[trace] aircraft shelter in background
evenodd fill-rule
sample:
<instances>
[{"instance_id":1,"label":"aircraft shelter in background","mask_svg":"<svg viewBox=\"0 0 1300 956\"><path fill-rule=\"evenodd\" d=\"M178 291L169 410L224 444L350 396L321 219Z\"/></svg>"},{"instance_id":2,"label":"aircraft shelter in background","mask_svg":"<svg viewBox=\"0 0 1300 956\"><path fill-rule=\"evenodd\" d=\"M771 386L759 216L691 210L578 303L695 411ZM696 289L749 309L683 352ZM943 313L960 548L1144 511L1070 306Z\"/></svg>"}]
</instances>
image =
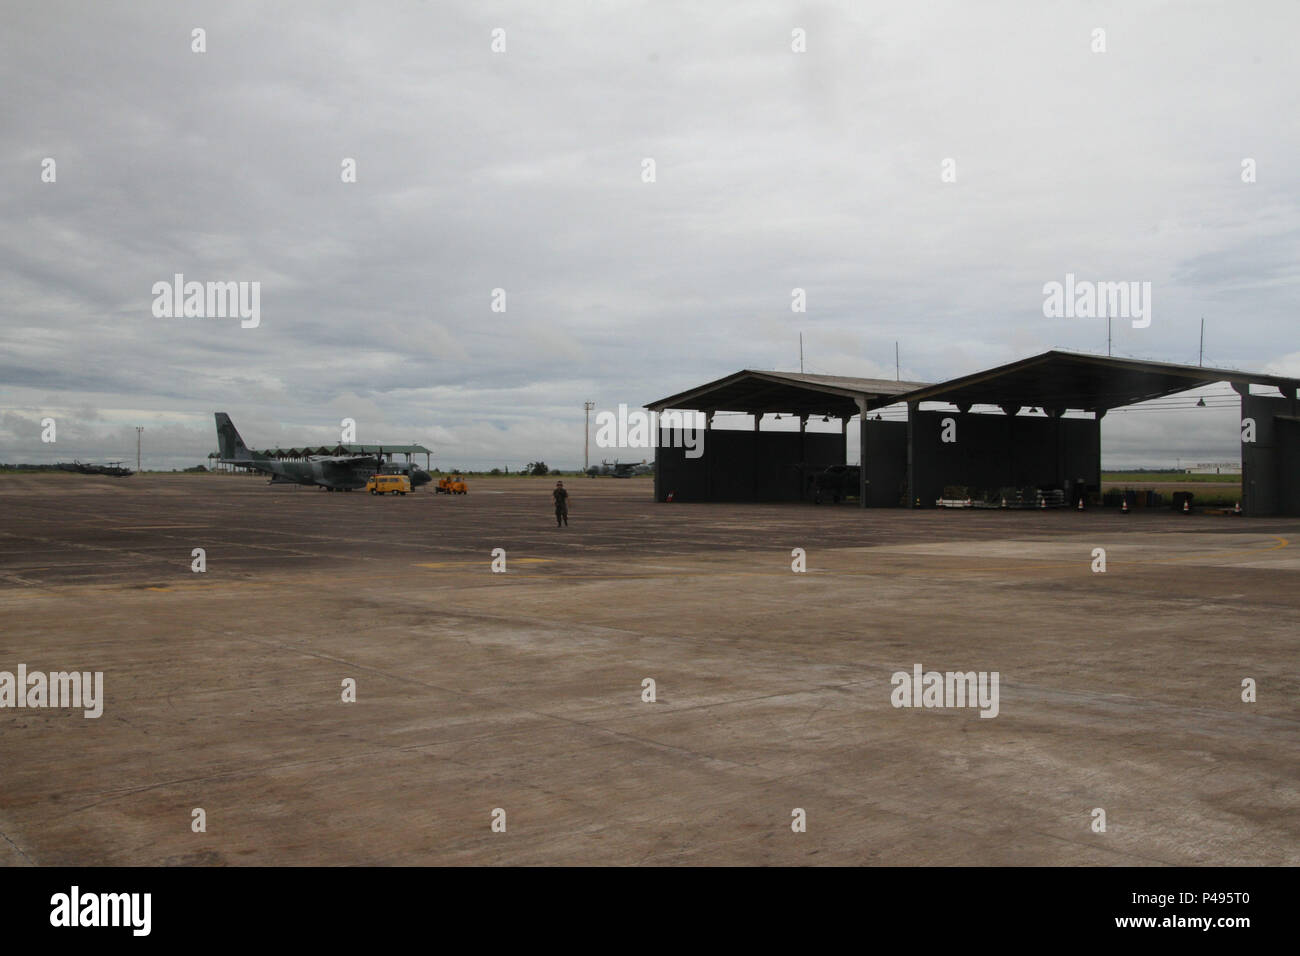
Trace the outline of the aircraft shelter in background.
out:
<instances>
[{"instance_id":1,"label":"aircraft shelter in background","mask_svg":"<svg viewBox=\"0 0 1300 956\"><path fill-rule=\"evenodd\" d=\"M658 436L654 494L662 501L754 501L802 500L810 472L846 465L850 419L857 417L860 437L859 500L862 507L933 507L952 485L975 489L1036 488L1063 491L1065 501L1096 497L1101 491L1101 422L1107 411L1226 381L1241 398L1242 510L1249 515L1300 515L1300 378L1052 350L1019 361L936 384L768 371L746 370L645 405L646 409L703 412L706 421L702 456L687 458L680 439L665 433ZM754 415L752 430L713 429L713 418L719 411ZM762 431L762 418L769 413L799 418L799 431ZM838 432L806 431L809 418L840 423ZM877 410L905 405L907 420L882 420Z\"/></svg>"}]
</instances>

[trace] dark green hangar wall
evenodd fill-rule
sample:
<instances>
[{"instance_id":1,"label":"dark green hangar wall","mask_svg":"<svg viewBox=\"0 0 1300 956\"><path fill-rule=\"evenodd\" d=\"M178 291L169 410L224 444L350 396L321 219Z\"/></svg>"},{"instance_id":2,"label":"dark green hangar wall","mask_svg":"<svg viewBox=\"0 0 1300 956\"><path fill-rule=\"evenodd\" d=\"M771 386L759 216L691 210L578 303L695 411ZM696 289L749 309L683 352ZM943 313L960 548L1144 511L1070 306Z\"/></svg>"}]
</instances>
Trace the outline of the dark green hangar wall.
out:
<instances>
[{"instance_id":1,"label":"dark green hangar wall","mask_svg":"<svg viewBox=\"0 0 1300 956\"><path fill-rule=\"evenodd\" d=\"M862 462L867 483L865 507L894 507L907 503L907 448L908 422L867 419L861 422Z\"/></svg>"},{"instance_id":2,"label":"dark green hangar wall","mask_svg":"<svg viewBox=\"0 0 1300 956\"><path fill-rule=\"evenodd\" d=\"M1006 487L1048 487L1065 489L1070 503L1083 494L1100 490L1100 421L1096 419L930 411L915 411L910 417L910 498L914 505L919 497L921 507L932 507L947 485L966 486L972 493L994 491ZM877 483L869 469L868 478Z\"/></svg>"},{"instance_id":3,"label":"dark green hangar wall","mask_svg":"<svg viewBox=\"0 0 1300 956\"><path fill-rule=\"evenodd\" d=\"M1254 516L1279 515L1300 516L1300 401L1294 398L1242 394L1242 432L1243 497L1245 513Z\"/></svg>"},{"instance_id":4,"label":"dark green hangar wall","mask_svg":"<svg viewBox=\"0 0 1300 956\"><path fill-rule=\"evenodd\" d=\"M714 501L788 501L801 499L806 465L825 467L835 464L845 464L845 437L839 433L775 432L707 429L697 432L703 439L703 454L697 458L688 458L678 430L661 430L655 465L655 500L664 501L671 492L675 501L687 502Z\"/></svg>"}]
</instances>

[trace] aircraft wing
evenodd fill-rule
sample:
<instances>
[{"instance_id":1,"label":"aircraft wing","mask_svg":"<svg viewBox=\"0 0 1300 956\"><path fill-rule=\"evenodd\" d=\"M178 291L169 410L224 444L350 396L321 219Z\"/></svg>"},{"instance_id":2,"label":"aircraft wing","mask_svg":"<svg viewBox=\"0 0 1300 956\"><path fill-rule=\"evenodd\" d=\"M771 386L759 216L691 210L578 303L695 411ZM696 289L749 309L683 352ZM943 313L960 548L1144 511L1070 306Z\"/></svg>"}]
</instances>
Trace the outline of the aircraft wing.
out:
<instances>
[{"instance_id":1,"label":"aircraft wing","mask_svg":"<svg viewBox=\"0 0 1300 956\"><path fill-rule=\"evenodd\" d=\"M328 457L314 458L313 461L322 465L326 473L335 475L352 474L363 470L370 474L382 469L374 456L334 456Z\"/></svg>"}]
</instances>

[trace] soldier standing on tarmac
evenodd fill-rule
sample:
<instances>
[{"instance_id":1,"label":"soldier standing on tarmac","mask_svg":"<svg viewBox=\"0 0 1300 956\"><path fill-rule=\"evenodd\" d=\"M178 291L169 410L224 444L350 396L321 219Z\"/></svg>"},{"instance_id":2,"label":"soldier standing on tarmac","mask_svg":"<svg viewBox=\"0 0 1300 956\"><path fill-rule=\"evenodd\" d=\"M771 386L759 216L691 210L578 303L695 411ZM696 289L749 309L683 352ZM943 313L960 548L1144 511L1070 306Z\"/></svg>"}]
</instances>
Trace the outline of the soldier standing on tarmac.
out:
<instances>
[{"instance_id":1,"label":"soldier standing on tarmac","mask_svg":"<svg viewBox=\"0 0 1300 956\"><path fill-rule=\"evenodd\" d=\"M557 481L556 486L552 493L555 507L555 512L557 528L562 525L567 526L567 501L568 493L565 489L562 481Z\"/></svg>"}]
</instances>

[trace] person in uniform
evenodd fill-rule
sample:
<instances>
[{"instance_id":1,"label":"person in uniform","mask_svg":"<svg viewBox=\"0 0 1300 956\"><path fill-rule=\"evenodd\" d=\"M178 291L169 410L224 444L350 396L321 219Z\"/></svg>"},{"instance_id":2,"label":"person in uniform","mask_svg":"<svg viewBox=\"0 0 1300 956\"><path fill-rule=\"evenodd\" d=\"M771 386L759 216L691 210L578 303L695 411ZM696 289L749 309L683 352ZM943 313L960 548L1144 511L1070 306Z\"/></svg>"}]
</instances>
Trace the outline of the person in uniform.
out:
<instances>
[{"instance_id":1,"label":"person in uniform","mask_svg":"<svg viewBox=\"0 0 1300 956\"><path fill-rule=\"evenodd\" d=\"M567 502L568 492L564 487L562 481L557 481L556 486L552 494L555 507L555 514L557 527L563 526L567 526Z\"/></svg>"}]
</instances>

